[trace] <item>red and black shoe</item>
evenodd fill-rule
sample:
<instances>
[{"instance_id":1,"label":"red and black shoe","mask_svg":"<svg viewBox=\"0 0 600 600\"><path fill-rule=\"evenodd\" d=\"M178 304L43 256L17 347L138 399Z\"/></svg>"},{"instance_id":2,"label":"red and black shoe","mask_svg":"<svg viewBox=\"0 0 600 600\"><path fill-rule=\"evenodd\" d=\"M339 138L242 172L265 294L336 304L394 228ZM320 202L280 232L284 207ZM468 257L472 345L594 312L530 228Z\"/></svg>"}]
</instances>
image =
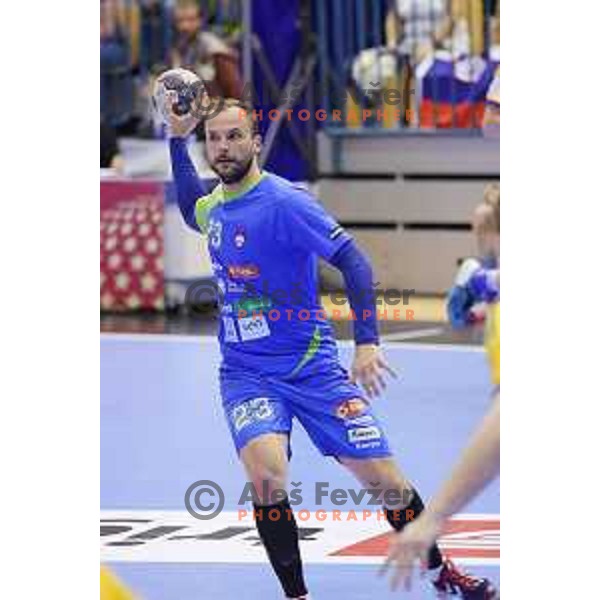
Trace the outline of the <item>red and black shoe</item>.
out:
<instances>
[{"instance_id":1,"label":"red and black shoe","mask_svg":"<svg viewBox=\"0 0 600 600\"><path fill-rule=\"evenodd\" d=\"M438 576L433 582L434 587L443 596L449 594L455 595L460 594L462 598L469 600L495 600L499 598L498 592L490 581L484 578L480 578L461 572L450 560L446 559L441 568Z\"/></svg>"}]
</instances>

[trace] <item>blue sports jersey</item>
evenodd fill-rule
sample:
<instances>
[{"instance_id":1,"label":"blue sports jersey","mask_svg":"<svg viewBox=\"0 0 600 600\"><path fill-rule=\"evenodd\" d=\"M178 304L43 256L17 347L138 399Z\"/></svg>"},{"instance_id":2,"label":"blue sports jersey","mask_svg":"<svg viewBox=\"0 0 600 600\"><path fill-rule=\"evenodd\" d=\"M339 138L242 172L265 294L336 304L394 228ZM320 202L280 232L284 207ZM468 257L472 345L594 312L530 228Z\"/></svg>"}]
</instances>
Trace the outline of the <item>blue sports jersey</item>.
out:
<instances>
[{"instance_id":1,"label":"blue sports jersey","mask_svg":"<svg viewBox=\"0 0 600 600\"><path fill-rule=\"evenodd\" d=\"M224 369L235 368L251 369L269 375L292 376L306 372L325 359L337 360L337 350L331 327L325 316L318 293L317 256L328 260L352 238L320 205L307 191L271 173L263 172L259 178L249 183L242 192L233 195L224 191L221 185L196 202L195 215L199 229L207 234L214 273L222 296L219 335Z\"/></svg>"},{"instance_id":2,"label":"blue sports jersey","mask_svg":"<svg viewBox=\"0 0 600 600\"><path fill-rule=\"evenodd\" d=\"M356 344L371 344L379 342L373 294L363 292L373 289L371 266L344 229L304 190L273 174L265 173L244 184L243 189L233 195L219 186L205 197L182 138L171 138L170 149L178 203L184 220L191 227L207 234L214 272L222 295L219 338L223 357L220 373L220 385L223 407L238 453L252 440L266 434L279 433L291 436L293 418L299 421L322 454L363 459L387 457L391 453L385 434L369 402L339 362L332 330L321 307L317 285L317 260L319 255L338 268L343 275L351 307L359 317L353 324Z\"/></svg>"}]
</instances>

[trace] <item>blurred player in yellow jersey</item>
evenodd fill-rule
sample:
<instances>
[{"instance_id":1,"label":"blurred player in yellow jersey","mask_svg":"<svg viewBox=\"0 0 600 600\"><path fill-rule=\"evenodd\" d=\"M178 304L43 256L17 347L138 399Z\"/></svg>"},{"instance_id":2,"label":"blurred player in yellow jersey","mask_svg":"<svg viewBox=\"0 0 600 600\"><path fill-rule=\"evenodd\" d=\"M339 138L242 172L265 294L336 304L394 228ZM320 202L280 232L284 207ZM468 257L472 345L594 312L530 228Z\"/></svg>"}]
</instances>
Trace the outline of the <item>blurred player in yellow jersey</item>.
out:
<instances>
[{"instance_id":1,"label":"blurred player in yellow jersey","mask_svg":"<svg viewBox=\"0 0 600 600\"><path fill-rule=\"evenodd\" d=\"M478 252L482 260L483 270L479 290L473 292L487 302L487 311L484 342L490 366L492 383L496 386L500 386L500 300L499 295L500 279L500 187L497 183L487 186L484 195L484 201L476 210L473 226L477 239Z\"/></svg>"},{"instance_id":2,"label":"blurred player in yellow jersey","mask_svg":"<svg viewBox=\"0 0 600 600\"><path fill-rule=\"evenodd\" d=\"M403 582L405 589L410 589L413 569L418 560L423 560L432 544L440 535L447 520L481 491L499 473L500 449L500 275L500 186L495 184L486 188L483 201L475 211L473 227L477 240L479 260L469 259L462 264L448 299L449 320L456 327L462 327L473 321L473 309L479 303L484 302L487 308L485 338L485 346L490 366L492 383L494 388L492 405L449 478L421 515L401 532L394 535L383 571L392 568L392 588ZM495 596L481 596L487 599Z\"/></svg>"},{"instance_id":3,"label":"blurred player in yellow jersey","mask_svg":"<svg viewBox=\"0 0 600 600\"><path fill-rule=\"evenodd\" d=\"M138 600L116 576L107 568L101 565L100 570L100 600Z\"/></svg>"}]
</instances>

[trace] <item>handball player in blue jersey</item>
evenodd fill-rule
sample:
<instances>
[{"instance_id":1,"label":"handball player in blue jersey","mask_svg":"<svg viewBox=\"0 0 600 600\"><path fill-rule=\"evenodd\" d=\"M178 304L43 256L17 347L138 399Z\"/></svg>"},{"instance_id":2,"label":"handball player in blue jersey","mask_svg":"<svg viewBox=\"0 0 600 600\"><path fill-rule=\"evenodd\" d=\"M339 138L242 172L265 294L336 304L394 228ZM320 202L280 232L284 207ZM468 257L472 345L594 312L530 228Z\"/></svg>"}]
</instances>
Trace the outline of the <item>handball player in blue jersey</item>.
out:
<instances>
[{"instance_id":1,"label":"handball player in blue jersey","mask_svg":"<svg viewBox=\"0 0 600 600\"><path fill-rule=\"evenodd\" d=\"M226 100L218 114L205 122L207 161L221 181L209 194L199 180L186 148L186 138L199 123L193 112L180 116L170 109L168 119L170 153L179 206L186 224L207 236L214 274L221 293L219 339L222 355L219 377L223 408L237 452L256 491L254 512L257 529L286 598L308 598L299 548L297 527L288 499L272 493L286 488L292 424L296 418L323 456L331 456L352 472L361 484L371 489L376 481L383 494L394 489L397 503L384 507L390 525L398 531L425 509L422 500L394 462L383 430L369 401L384 390L386 375L394 375L379 346L371 266L350 235L305 190L276 175L259 169L258 157L262 146L250 109L237 100ZM356 316L354 328L355 350L351 374L340 364L334 335L319 300L317 270L318 256L338 268L344 277L350 304ZM465 598L489 598L487 581L463 575L442 556L436 544L427 555L432 582L437 591L460 591ZM176 99L168 100L172 109Z\"/></svg>"}]
</instances>

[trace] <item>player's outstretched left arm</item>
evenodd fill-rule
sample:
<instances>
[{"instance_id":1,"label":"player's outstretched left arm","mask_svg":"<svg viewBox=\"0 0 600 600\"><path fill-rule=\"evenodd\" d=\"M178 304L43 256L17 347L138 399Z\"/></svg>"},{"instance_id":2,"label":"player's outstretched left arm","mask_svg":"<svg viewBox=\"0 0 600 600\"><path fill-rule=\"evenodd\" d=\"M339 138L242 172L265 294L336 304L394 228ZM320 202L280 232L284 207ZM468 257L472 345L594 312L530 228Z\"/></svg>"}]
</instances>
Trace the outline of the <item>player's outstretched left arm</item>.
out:
<instances>
[{"instance_id":1,"label":"player's outstretched left arm","mask_svg":"<svg viewBox=\"0 0 600 600\"><path fill-rule=\"evenodd\" d=\"M169 148L173 178L175 183L177 200L180 211L184 220L189 227L199 232L199 228L195 216L195 207L197 199L209 192L200 180L187 150L187 139L199 123L199 119L195 116L193 110L182 116L177 116L173 110L173 105L176 100L176 95L168 91L168 110L167 127L169 138Z\"/></svg>"},{"instance_id":2,"label":"player's outstretched left arm","mask_svg":"<svg viewBox=\"0 0 600 600\"><path fill-rule=\"evenodd\" d=\"M386 386L385 373L397 378L396 373L386 361L379 345L378 329L372 269L369 261L353 240L345 244L334 256L330 262L340 270L344 277L349 303L355 317L354 323L355 353L351 371L351 377L354 382L361 384L370 398L380 395Z\"/></svg>"},{"instance_id":3,"label":"player's outstretched left arm","mask_svg":"<svg viewBox=\"0 0 600 600\"><path fill-rule=\"evenodd\" d=\"M460 510L479 493L498 475L500 464L500 401L498 393L489 412L484 418L473 438L461 457L450 477L422 514L414 522L409 524L401 533L393 534L393 539L382 573L392 568L392 585L394 589L402 582L404 589L410 589L413 570L416 561L420 559L425 564L428 551L439 536L447 519Z\"/></svg>"}]
</instances>

